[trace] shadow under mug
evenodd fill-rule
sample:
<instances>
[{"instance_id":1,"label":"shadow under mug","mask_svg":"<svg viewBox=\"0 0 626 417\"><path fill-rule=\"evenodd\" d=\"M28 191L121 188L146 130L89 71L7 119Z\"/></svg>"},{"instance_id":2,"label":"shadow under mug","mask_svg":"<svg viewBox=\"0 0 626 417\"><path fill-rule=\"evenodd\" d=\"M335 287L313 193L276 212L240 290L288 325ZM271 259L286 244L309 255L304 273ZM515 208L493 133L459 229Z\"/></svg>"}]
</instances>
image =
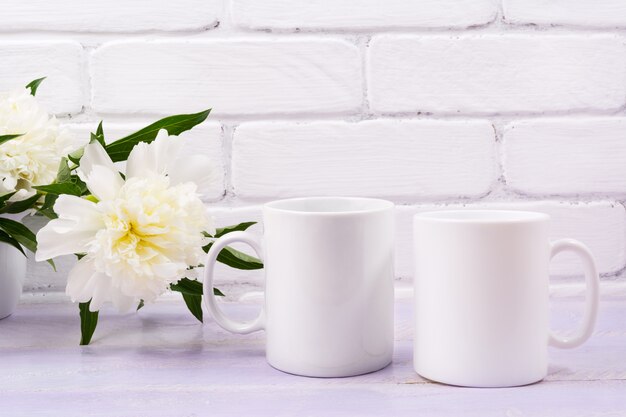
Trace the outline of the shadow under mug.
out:
<instances>
[{"instance_id":1,"label":"shadow under mug","mask_svg":"<svg viewBox=\"0 0 626 417\"><path fill-rule=\"evenodd\" d=\"M262 244L254 234L246 232L232 232L216 240L206 257L204 281L204 304L219 325L234 333L248 333L263 329L267 330L266 355L269 364L282 371L299 375L318 377L344 377L376 371L388 365L392 360L394 332L393 313L394 303L394 204L384 200L364 198L319 197L282 200L265 204L263 210L264 235ZM235 242L243 242L251 246L264 261L265 275L265 300L263 309L257 318L250 322L238 322L224 316L213 294L213 272L217 256L224 247Z\"/></svg>"},{"instance_id":2,"label":"shadow under mug","mask_svg":"<svg viewBox=\"0 0 626 417\"><path fill-rule=\"evenodd\" d=\"M582 243L569 239L549 241L550 217L543 213L495 210L465 210L422 213L414 216L415 314L414 366L417 373L431 380L460 386L494 387L523 385L539 381L547 375L547 345L569 349L580 345L591 336L597 313L599 294L599 278L592 255ZM580 327L572 337L560 338L549 331L549 265L551 258L563 251L571 251L580 257L586 276L586 308Z\"/></svg>"}]
</instances>

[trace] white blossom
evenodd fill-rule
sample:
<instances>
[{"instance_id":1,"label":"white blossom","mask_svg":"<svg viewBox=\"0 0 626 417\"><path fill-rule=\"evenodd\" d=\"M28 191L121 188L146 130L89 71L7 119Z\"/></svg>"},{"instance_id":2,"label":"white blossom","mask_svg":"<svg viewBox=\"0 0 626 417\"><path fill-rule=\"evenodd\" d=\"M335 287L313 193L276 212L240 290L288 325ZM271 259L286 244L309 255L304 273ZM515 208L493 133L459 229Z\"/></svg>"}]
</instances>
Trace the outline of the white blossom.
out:
<instances>
[{"instance_id":1,"label":"white blossom","mask_svg":"<svg viewBox=\"0 0 626 417\"><path fill-rule=\"evenodd\" d=\"M36 260L46 260L61 255L76 253L86 254L69 273L66 291L75 303L91 301L90 309L97 312L105 302L111 302L120 310L126 310L139 300L151 302L168 289L169 285L186 276L190 267L200 264L204 254L202 246L207 243L202 231L213 232L213 220L208 215L197 191L196 181L205 182L210 178L208 159L191 170L184 159L175 159L182 140L169 136L162 130L152 144L141 143L134 147L127 162L124 180L102 146L96 142L88 145L80 162L80 174L94 198L84 198L68 195L60 195L53 208L60 218L51 221L36 235L39 243Z\"/></svg>"},{"instance_id":2,"label":"white blossom","mask_svg":"<svg viewBox=\"0 0 626 417\"><path fill-rule=\"evenodd\" d=\"M33 186L48 184L54 182L62 158L86 143L81 143L66 129L61 127L57 119L49 116L27 89L21 89L6 93L0 93L0 136L6 135L21 134L18 138L12 139L0 145L0 195L16 191L11 200L21 200L34 194Z\"/></svg>"}]
</instances>

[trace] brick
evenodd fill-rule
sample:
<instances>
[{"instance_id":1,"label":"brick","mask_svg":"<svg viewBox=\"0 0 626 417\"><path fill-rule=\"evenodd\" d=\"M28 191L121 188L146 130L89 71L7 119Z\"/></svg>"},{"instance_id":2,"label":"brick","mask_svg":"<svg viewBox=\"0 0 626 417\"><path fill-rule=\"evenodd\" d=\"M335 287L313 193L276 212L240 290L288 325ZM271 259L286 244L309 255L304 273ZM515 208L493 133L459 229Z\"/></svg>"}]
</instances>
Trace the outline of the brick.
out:
<instances>
[{"instance_id":1,"label":"brick","mask_svg":"<svg viewBox=\"0 0 626 417\"><path fill-rule=\"evenodd\" d=\"M491 124L485 121L377 120L357 123L336 122L290 123L245 123L235 130L232 161L232 178L236 194L243 198L272 198L321 194L328 195L381 196L404 200L419 197L437 198L455 196L479 196L488 192L495 179L494 168L495 137Z\"/></svg>"},{"instance_id":2,"label":"brick","mask_svg":"<svg viewBox=\"0 0 626 417\"><path fill-rule=\"evenodd\" d=\"M382 35L371 40L367 62L369 97L372 109L380 113L411 112L499 114L504 113L534 113L571 110L616 109L624 104L626 95L626 48L622 39L616 36L542 35L425 36L409 35Z\"/></svg>"},{"instance_id":3,"label":"brick","mask_svg":"<svg viewBox=\"0 0 626 417\"><path fill-rule=\"evenodd\" d=\"M567 0L504 0L503 4L505 21L511 23L551 25L567 25L608 28L613 27L626 27L626 3L622 0L571 1Z\"/></svg>"},{"instance_id":4,"label":"brick","mask_svg":"<svg viewBox=\"0 0 626 417\"><path fill-rule=\"evenodd\" d=\"M37 95L48 111L55 114L77 113L81 111L84 103L84 99L83 48L79 43L64 41L36 41L12 42L0 42L0 91L6 91L25 86L31 81L43 77L48 77L39 88Z\"/></svg>"},{"instance_id":5,"label":"brick","mask_svg":"<svg viewBox=\"0 0 626 417\"><path fill-rule=\"evenodd\" d=\"M93 106L98 112L117 113L177 113L213 107L216 115L231 114L249 114L254 115L306 113L344 113L357 111L362 101L360 61L357 47L342 40L310 39L280 40L195 40L191 41L163 40L149 42L133 41L107 44L93 53L91 65L93 92Z\"/></svg>"},{"instance_id":6,"label":"brick","mask_svg":"<svg viewBox=\"0 0 626 417\"><path fill-rule=\"evenodd\" d=\"M473 203L469 204L404 206L397 208L396 234L397 238L396 251L396 275L400 277L413 277L412 240L412 218L415 213L436 210L481 209L522 210L544 212L551 216L552 222L551 239L571 238L580 240L590 248L596 260L599 271L606 274L617 272L624 267L626 262L624 254L626 249L624 240L625 230L625 211L622 205L608 201L572 204L564 202L540 201L532 202ZM551 273L556 276L571 276L583 274L580 264L576 256L569 254L559 254L551 263Z\"/></svg>"},{"instance_id":7,"label":"brick","mask_svg":"<svg viewBox=\"0 0 626 417\"><path fill-rule=\"evenodd\" d=\"M181 0L174 2L166 0L111 0L107 1L95 0L58 0L53 2L45 0L3 0L2 31L27 30L36 30L94 32L133 32L151 30L165 31L202 29L213 26L217 23L217 13L220 6L217 0Z\"/></svg>"},{"instance_id":8,"label":"brick","mask_svg":"<svg viewBox=\"0 0 626 417\"><path fill-rule=\"evenodd\" d=\"M214 180L209 184L201 189L203 201L209 202L218 200L222 198L225 192L221 126L218 123L206 122L188 131L183 133L179 136L184 139L184 145L181 151L181 156L202 155L209 157L212 167L214 167ZM144 123L106 123L105 120L104 126L106 141L111 142L122 137L141 129L154 121L147 121ZM90 132L95 131L98 123L95 122L91 124L72 124L66 125L77 135L84 135L87 139Z\"/></svg>"},{"instance_id":9,"label":"brick","mask_svg":"<svg viewBox=\"0 0 626 417\"><path fill-rule=\"evenodd\" d=\"M626 118L616 117L596 117L592 118L561 118L513 122L505 128L503 165L506 181L509 187L527 194L538 194L563 195L623 193L626 187Z\"/></svg>"},{"instance_id":10,"label":"brick","mask_svg":"<svg viewBox=\"0 0 626 417\"><path fill-rule=\"evenodd\" d=\"M488 23L494 19L497 11L497 3L492 0L417 0L413 1L399 0L390 0L383 2L376 0L323 0L319 1L293 0L269 0L261 2L253 0L234 0L232 8L233 21L243 27L258 29L270 28L279 29L368 29L426 27L464 27Z\"/></svg>"}]
</instances>

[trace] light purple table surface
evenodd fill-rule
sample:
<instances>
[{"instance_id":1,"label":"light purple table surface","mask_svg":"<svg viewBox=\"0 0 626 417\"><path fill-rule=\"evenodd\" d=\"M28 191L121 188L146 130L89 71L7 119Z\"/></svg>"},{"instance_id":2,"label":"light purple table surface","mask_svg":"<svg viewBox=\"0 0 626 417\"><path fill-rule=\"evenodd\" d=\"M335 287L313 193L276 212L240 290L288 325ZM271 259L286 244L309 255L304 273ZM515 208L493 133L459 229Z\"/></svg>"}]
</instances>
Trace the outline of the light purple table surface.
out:
<instances>
[{"instance_id":1,"label":"light purple table surface","mask_svg":"<svg viewBox=\"0 0 626 417\"><path fill-rule=\"evenodd\" d=\"M542 382L520 388L478 389L452 387L426 381L413 372L411 353L411 304L409 299L399 299L396 308L396 344L393 364L381 371L357 377L333 379L306 378L285 374L270 367L264 360L264 336L262 332L244 336L232 335L222 330L209 318L203 326L187 312L183 302L165 301L148 306L137 313L121 315L107 308L100 315L100 322L91 346L78 347L79 329L77 306L69 304L23 304L13 316L0 321L0 416L317 416L626 416L626 300L603 300L596 332L584 346L571 350L550 349L550 368L548 377ZM553 302L552 321L556 328L571 327L579 315L581 301ZM254 304L229 304L224 307L230 315L250 319L259 307Z\"/></svg>"}]
</instances>

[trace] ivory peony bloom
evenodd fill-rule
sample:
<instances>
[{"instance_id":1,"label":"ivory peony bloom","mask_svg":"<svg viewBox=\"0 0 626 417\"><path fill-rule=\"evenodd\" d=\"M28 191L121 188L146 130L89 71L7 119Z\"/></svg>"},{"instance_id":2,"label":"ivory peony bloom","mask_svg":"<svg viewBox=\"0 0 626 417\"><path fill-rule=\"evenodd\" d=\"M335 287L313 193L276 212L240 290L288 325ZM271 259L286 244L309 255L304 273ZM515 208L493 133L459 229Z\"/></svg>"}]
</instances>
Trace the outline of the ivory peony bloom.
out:
<instances>
[{"instance_id":1,"label":"ivory peony bloom","mask_svg":"<svg viewBox=\"0 0 626 417\"><path fill-rule=\"evenodd\" d=\"M140 299L150 303L168 289L169 285L186 276L188 267L200 264L204 254L202 247L206 243L203 231L213 232L212 221L199 197L195 180L202 181L207 178L208 158L203 164L199 158L174 160L182 140L168 135L162 130L152 144L140 143L133 148L127 162L124 180L102 146L96 142L87 145L80 163L79 174L84 179L94 199L65 195L60 195L53 208L59 217L51 221L37 233L38 246L36 260L46 260L61 255L76 253L85 254L69 273L66 292L74 302L91 302L90 311L98 311L105 302L111 302L121 311L127 310Z\"/></svg>"},{"instance_id":2,"label":"ivory peony bloom","mask_svg":"<svg viewBox=\"0 0 626 417\"><path fill-rule=\"evenodd\" d=\"M27 88L6 93L0 93L0 135L19 134L24 135L0 145L0 194L18 191L11 200L20 200L34 194L32 186L49 184L54 181L62 157L68 154L86 143L78 143L74 136L66 129L62 128L54 117L50 117L31 94Z\"/></svg>"}]
</instances>

